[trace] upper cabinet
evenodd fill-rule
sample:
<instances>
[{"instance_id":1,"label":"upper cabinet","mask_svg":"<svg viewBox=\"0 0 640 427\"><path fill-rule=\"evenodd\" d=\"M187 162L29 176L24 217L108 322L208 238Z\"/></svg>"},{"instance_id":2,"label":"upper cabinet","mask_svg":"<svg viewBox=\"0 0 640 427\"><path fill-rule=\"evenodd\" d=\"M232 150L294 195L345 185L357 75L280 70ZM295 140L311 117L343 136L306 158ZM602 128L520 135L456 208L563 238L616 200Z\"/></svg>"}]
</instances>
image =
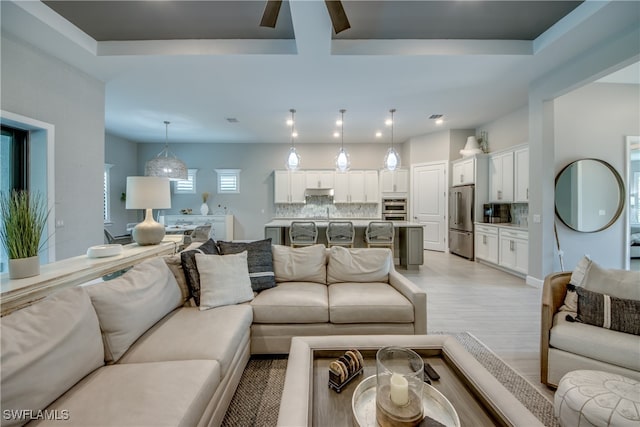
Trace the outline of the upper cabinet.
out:
<instances>
[{"instance_id":1,"label":"upper cabinet","mask_svg":"<svg viewBox=\"0 0 640 427\"><path fill-rule=\"evenodd\" d=\"M309 170L304 172L306 175L306 188L334 188L334 172L325 170Z\"/></svg>"},{"instance_id":2,"label":"upper cabinet","mask_svg":"<svg viewBox=\"0 0 640 427\"><path fill-rule=\"evenodd\" d=\"M307 187L306 176L305 172L297 171L278 170L274 172L274 203L278 204L297 203L305 203L305 191Z\"/></svg>"},{"instance_id":3,"label":"upper cabinet","mask_svg":"<svg viewBox=\"0 0 640 427\"><path fill-rule=\"evenodd\" d=\"M376 170L353 170L342 173L336 172L334 176L334 203L379 203L378 174Z\"/></svg>"},{"instance_id":4,"label":"upper cabinet","mask_svg":"<svg viewBox=\"0 0 640 427\"><path fill-rule=\"evenodd\" d=\"M515 189L514 202L519 203L529 203L529 147L524 147L514 151L515 169Z\"/></svg>"},{"instance_id":5,"label":"upper cabinet","mask_svg":"<svg viewBox=\"0 0 640 427\"><path fill-rule=\"evenodd\" d=\"M452 162L452 186L472 184L476 183L475 182L475 170L474 163L475 159L473 157L465 159L459 160Z\"/></svg>"},{"instance_id":6,"label":"upper cabinet","mask_svg":"<svg viewBox=\"0 0 640 427\"><path fill-rule=\"evenodd\" d=\"M489 166L489 186L490 190L489 197L489 202L501 202L506 203L513 202L514 198L514 151L510 151L502 153L490 155Z\"/></svg>"},{"instance_id":7,"label":"upper cabinet","mask_svg":"<svg viewBox=\"0 0 640 427\"><path fill-rule=\"evenodd\" d=\"M409 173L408 169L398 169L394 171L382 170L380 173L381 192L384 194L393 193L408 193L409 189Z\"/></svg>"}]
</instances>

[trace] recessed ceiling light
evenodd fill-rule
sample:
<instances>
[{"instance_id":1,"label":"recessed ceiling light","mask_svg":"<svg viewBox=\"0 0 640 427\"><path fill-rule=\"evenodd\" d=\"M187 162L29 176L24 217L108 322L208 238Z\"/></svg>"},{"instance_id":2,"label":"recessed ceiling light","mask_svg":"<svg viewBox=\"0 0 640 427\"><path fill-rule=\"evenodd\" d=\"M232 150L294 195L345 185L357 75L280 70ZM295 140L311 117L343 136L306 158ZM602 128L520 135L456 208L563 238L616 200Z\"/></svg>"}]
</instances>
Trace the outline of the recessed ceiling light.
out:
<instances>
[{"instance_id":1,"label":"recessed ceiling light","mask_svg":"<svg viewBox=\"0 0 640 427\"><path fill-rule=\"evenodd\" d=\"M385 122L386 127L387 126L391 126L393 122L392 121L391 119L387 119Z\"/></svg>"},{"instance_id":2,"label":"recessed ceiling light","mask_svg":"<svg viewBox=\"0 0 640 427\"><path fill-rule=\"evenodd\" d=\"M336 130L333 134L333 137L337 138L340 137L340 133L337 131Z\"/></svg>"},{"instance_id":3,"label":"recessed ceiling light","mask_svg":"<svg viewBox=\"0 0 640 427\"><path fill-rule=\"evenodd\" d=\"M338 126L341 126L343 123L341 119L339 119L336 121L336 125Z\"/></svg>"},{"instance_id":4,"label":"recessed ceiling light","mask_svg":"<svg viewBox=\"0 0 640 427\"><path fill-rule=\"evenodd\" d=\"M382 132L380 131L376 131L375 136L378 138L382 137Z\"/></svg>"},{"instance_id":5,"label":"recessed ceiling light","mask_svg":"<svg viewBox=\"0 0 640 427\"><path fill-rule=\"evenodd\" d=\"M293 126L293 122L294 123L292 119L287 119L286 124L289 126Z\"/></svg>"},{"instance_id":6,"label":"recessed ceiling light","mask_svg":"<svg viewBox=\"0 0 640 427\"><path fill-rule=\"evenodd\" d=\"M225 119L230 123L237 123L239 122L237 118L232 117L229 117Z\"/></svg>"},{"instance_id":7,"label":"recessed ceiling light","mask_svg":"<svg viewBox=\"0 0 640 427\"><path fill-rule=\"evenodd\" d=\"M437 119L435 121L436 126L437 125L442 125L444 122L445 121L441 118Z\"/></svg>"},{"instance_id":8,"label":"recessed ceiling light","mask_svg":"<svg viewBox=\"0 0 640 427\"><path fill-rule=\"evenodd\" d=\"M298 136L298 135L297 131L293 131L291 135L293 138L297 138Z\"/></svg>"}]
</instances>

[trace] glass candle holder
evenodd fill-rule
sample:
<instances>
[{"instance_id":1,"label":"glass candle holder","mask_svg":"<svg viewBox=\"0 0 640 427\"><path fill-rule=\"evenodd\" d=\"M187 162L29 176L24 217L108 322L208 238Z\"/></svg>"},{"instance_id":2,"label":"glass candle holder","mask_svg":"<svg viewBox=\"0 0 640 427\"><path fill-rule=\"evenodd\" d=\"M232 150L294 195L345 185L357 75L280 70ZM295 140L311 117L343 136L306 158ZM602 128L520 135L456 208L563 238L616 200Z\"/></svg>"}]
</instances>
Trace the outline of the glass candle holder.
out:
<instances>
[{"instance_id":1,"label":"glass candle holder","mask_svg":"<svg viewBox=\"0 0 640 427\"><path fill-rule=\"evenodd\" d=\"M378 350L376 357L376 365L377 369L376 376L377 381L376 398L376 420L381 427L415 426L419 425L423 418L422 392L424 379L423 374L424 363L421 357L412 350L399 347L385 347Z\"/></svg>"}]
</instances>

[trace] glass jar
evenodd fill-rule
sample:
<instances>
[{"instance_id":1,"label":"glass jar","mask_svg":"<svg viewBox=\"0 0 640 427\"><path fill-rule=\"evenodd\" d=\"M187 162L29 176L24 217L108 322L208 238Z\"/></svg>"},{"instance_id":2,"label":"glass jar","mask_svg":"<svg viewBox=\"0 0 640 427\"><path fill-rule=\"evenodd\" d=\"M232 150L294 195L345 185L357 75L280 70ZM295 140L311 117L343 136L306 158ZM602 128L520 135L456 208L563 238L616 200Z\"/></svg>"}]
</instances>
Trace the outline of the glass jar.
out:
<instances>
[{"instance_id":1,"label":"glass jar","mask_svg":"<svg viewBox=\"0 0 640 427\"><path fill-rule=\"evenodd\" d=\"M391 346L382 348L377 352L376 359L377 370L376 375L377 382L376 397L376 420L381 427L414 426L419 425L423 418L422 394L424 377L423 371L424 363L421 357L412 350L404 348Z\"/></svg>"}]
</instances>

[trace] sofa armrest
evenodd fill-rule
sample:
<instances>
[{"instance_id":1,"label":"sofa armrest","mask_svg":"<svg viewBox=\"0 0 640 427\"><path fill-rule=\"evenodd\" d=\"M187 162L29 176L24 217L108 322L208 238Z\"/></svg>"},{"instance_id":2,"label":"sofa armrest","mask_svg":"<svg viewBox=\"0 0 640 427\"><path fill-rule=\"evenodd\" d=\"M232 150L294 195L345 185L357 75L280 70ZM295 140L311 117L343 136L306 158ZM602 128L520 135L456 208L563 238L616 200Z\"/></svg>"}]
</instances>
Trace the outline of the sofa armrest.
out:
<instances>
[{"instance_id":1,"label":"sofa armrest","mask_svg":"<svg viewBox=\"0 0 640 427\"><path fill-rule=\"evenodd\" d=\"M405 277L403 276L394 269L389 272L389 284L397 290L411 302L414 307L414 334L427 334L427 293Z\"/></svg>"},{"instance_id":2,"label":"sofa armrest","mask_svg":"<svg viewBox=\"0 0 640 427\"><path fill-rule=\"evenodd\" d=\"M550 331L553 325L553 317L563 303L566 293L566 289L571 277L571 272L563 272L561 273L552 273L545 278L542 294L541 315L540 359L541 378L541 382L548 385L548 353L549 347Z\"/></svg>"}]
</instances>

